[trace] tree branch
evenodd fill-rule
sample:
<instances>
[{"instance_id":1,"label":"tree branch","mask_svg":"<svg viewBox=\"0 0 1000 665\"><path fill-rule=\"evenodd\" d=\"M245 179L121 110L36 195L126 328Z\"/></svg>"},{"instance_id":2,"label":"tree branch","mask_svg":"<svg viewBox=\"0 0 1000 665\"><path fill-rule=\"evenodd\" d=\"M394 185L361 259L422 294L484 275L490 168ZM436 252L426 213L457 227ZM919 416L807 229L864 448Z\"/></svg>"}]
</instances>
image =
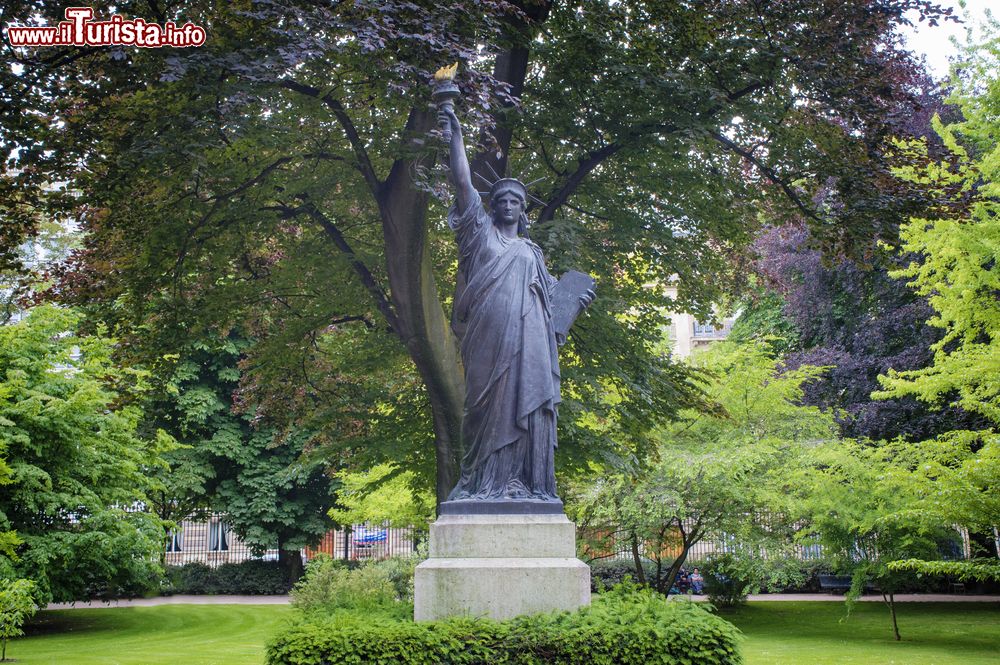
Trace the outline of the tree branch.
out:
<instances>
[{"instance_id":1,"label":"tree branch","mask_svg":"<svg viewBox=\"0 0 1000 665\"><path fill-rule=\"evenodd\" d=\"M211 201L228 198L238 194L261 182L271 173L286 164L297 159L325 159L337 161L344 161L344 158L335 153L322 152L308 153L296 156L290 156L282 157L277 159L267 166L257 175L231 190L227 192L212 196L207 198L206 201Z\"/></svg>"},{"instance_id":2,"label":"tree branch","mask_svg":"<svg viewBox=\"0 0 1000 665\"><path fill-rule=\"evenodd\" d=\"M660 133L670 133L677 130L677 126L660 124L640 125L627 135L618 140L591 152L585 157L579 160L577 168L566 180L546 205L540 214L536 223L540 223L551 220L554 216L556 210L567 202L570 197L584 180L595 168L627 146L642 137Z\"/></svg>"},{"instance_id":3,"label":"tree branch","mask_svg":"<svg viewBox=\"0 0 1000 665\"><path fill-rule=\"evenodd\" d=\"M818 214L804 203L799 195L778 174L774 169L768 166L751 152L743 148L727 137L717 132L710 132L710 136L730 151L742 157L751 163L773 183L779 186L786 195L803 214L816 221L822 221Z\"/></svg>"},{"instance_id":4,"label":"tree branch","mask_svg":"<svg viewBox=\"0 0 1000 665\"><path fill-rule=\"evenodd\" d=\"M554 217L555 211L565 203L586 177L590 173L600 164L625 147L624 142L614 142L595 151L579 161L577 169L571 174L546 205L540 214L536 223L542 223L550 220Z\"/></svg>"},{"instance_id":5,"label":"tree branch","mask_svg":"<svg viewBox=\"0 0 1000 665\"><path fill-rule=\"evenodd\" d=\"M366 265L356 254L337 227L329 218L316 208L312 202L306 199L302 210L321 226L327 235L340 250L347 256L349 261L365 288L373 298L378 309L394 332L398 335L401 331L398 318L385 292Z\"/></svg>"},{"instance_id":6,"label":"tree branch","mask_svg":"<svg viewBox=\"0 0 1000 665\"><path fill-rule=\"evenodd\" d=\"M373 196L377 199L379 195L382 182L378 179L364 144L353 122L340 102L331 96L330 91L323 95L320 89L288 79L283 79L278 83L284 88L317 99L325 104L333 113L343 128L357 160L357 167L361 173Z\"/></svg>"}]
</instances>

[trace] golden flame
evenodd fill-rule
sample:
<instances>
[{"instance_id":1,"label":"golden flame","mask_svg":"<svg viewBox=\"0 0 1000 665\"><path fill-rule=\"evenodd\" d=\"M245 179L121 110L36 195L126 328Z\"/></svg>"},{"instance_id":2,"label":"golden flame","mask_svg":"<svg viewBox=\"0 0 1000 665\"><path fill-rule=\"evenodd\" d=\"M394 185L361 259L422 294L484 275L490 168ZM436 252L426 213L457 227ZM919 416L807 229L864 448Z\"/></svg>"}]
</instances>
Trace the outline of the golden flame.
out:
<instances>
[{"instance_id":1,"label":"golden flame","mask_svg":"<svg viewBox=\"0 0 1000 665\"><path fill-rule=\"evenodd\" d=\"M449 81L453 80L457 72L458 66L457 60L453 65L440 68L434 75L434 79L437 81Z\"/></svg>"}]
</instances>

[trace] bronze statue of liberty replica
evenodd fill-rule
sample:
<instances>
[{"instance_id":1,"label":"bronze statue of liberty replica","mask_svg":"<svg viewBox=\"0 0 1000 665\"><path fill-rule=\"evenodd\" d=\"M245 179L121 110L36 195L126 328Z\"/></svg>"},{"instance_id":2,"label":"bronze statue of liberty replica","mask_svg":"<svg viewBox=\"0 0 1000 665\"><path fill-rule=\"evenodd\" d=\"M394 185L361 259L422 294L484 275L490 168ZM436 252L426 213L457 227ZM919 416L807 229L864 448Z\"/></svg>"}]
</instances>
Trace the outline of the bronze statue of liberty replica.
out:
<instances>
[{"instance_id":1,"label":"bronze statue of liberty replica","mask_svg":"<svg viewBox=\"0 0 1000 665\"><path fill-rule=\"evenodd\" d=\"M549 275L540 247L528 239L526 209L528 194L525 185L515 178L498 178L485 194L490 207L487 212L473 183L461 127L451 102L459 91L450 80L454 67L441 70L435 94L443 137L449 142L450 176L456 199L447 217L450 228L455 232L459 251L459 268L466 282L454 301L453 326L459 338L466 379L466 391L463 439L466 449L458 483L441 509L441 514L563 512L556 492L554 470L557 410L561 395L557 342L563 342L574 317L594 299L592 278L572 271L560 282Z\"/></svg>"},{"instance_id":2,"label":"bronze statue of liberty replica","mask_svg":"<svg viewBox=\"0 0 1000 665\"><path fill-rule=\"evenodd\" d=\"M447 217L458 243L460 278L452 317L465 369L466 389L463 437L466 448L459 480L429 531L429 557L416 568L414 576L414 616L417 621L436 620L452 616L489 617L499 619L554 610L572 610L590 603L590 568L576 558L575 525L566 518L555 488L554 458L560 379L557 345L564 340L574 319L594 298L592 278L572 270L557 282L547 271L541 249L527 237L527 188L518 179L497 177L486 193L488 211L473 184L461 128L452 106L459 89L451 82L455 67L439 71L434 92L443 136L448 144L455 201Z\"/></svg>"}]
</instances>

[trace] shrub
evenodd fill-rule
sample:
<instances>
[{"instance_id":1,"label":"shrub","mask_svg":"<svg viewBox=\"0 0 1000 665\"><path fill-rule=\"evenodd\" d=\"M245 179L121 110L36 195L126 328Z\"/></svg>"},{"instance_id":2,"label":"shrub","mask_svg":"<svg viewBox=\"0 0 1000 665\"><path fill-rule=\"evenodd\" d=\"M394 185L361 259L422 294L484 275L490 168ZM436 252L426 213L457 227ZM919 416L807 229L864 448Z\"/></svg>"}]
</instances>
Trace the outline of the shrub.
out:
<instances>
[{"instance_id":1,"label":"shrub","mask_svg":"<svg viewBox=\"0 0 1000 665\"><path fill-rule=\"evenodd\" d=\"M220 589L214 569L199 561L181 566L169 567L167 573L172 593L199 595L220 593Z\"/></svg>"},{"instance_id":2,"label":"shrub","mask_svg":"<svg viewBox=\"0 0 1000 665\"><path fill-rule=\"evenodd\" d=\"M165 591L172 593L197 595L212 594L257 595L277 595L288 593L290 586L285 577L285 572L277 561L246 560L238 563L229 563L213 568L198 562L190 563L183 566L168 567L167 574L168 585Z\"/></svg>"},{"instance_id":3,"label":"shrub","mask_svg":"<svg viewBox=\"0 0 1000 665\"><path fill-rule=\"evenodd\" d=\"M307 614L331 614L341 610L357 610L394 613L397 603L397 592L389 573L389 567L376 564L363 565L352 569L341 562L326 556L319 556L311 561L307 567L303 579L296 584L291 593L293 606Z\"/></svg>"},{"instance_id":4,"label":"shrub","mask_svg":"<svg viewBox=\"0 0 1000 665\"><path fill-rule=\"evenodd\" d=\"M800 587L805 584L807 569L801 562L791 558L779 557L767 559L748 552L738 554L730 553L714 556L704 563L705 589L710 601L717 606L734 606L745 602L748 594L765 590L771 592Z\"/></svg>"},{"instance_id":5,"label":"shrub","mask_svg":"<svg viewBox=\"0 0 1000 665\"><path fill-rule=\"evenodd\" d=\"M604 591L624 582L629 576L633 581L637 580L635 565L633 559L610 558L608 559L600 559L590 562L591 574L591 591ZM647 582L655 578L656 568L655 563L649 560L642 560Z\"/></svg>"},{"instance_id":6,"label":"shrub","mask_svg":"<svg viewBox=\"0 0 1000 665\"><path fill-rule=\"evenodd\" d=\"M479 665L494 664L527 665L583 663L601 665L642 663L704 665L729 665L743 662L737 648L738 630L730 624L689 601L666 601L662 596L628 583L597 597L592 605L577 611L527 616L501 622L479 619L457 618L439 622L418 623L394 620L389 617L341 610L327 617L306 616L277 635L267 646L267 662L271 665L303 665L348 662L375 663Z\"/></svg>"},{"instance_id":7,"label":"shrub","mask_svg":"<svg viewBox=\"0 0 1000 665\"><path fill-rule=\"evenodd\" d=\"M35 582L25 579L18 579L10 580L0 579L0 640L2 644L0 651L0 660L6 661L6 654L7 642L10 637L16 637L23 634L21 627L25 621L35 614L38 608L34 602Z\"/></svg>"},{"instance_id":8,"label":"shrub","mask_svg":"<svg viewBox=\"0 0 1000 665\"><path fill-rule=\"evenodd\" d=\"M392 585L397 600L401 602L412 602L414 590L414 572L417 565L422 561L424 557L414 556L408 557L395 557L369 564L381 570L386 576Z\"/></svg>"},{"instance_id":9,"label":"shrub","mask_svg":"<svg viewBox=\"0 0 1000 665\"><path fill-rule=\"evenodd\" d=\"M250 595L278 595L288 593L291 585L287 582L286 571L277 561L248 560L238 563L229 563L219 566L216 570L220 593L227 594Z\"/></svg>"}]
</instances>

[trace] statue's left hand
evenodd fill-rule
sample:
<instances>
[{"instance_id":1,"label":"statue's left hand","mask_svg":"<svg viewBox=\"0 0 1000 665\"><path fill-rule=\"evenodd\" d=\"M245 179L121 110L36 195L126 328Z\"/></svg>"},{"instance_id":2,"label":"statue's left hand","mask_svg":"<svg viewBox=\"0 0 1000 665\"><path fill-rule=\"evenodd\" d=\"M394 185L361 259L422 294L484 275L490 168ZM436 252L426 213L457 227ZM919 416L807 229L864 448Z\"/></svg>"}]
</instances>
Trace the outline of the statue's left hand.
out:
<instances>
[{"instance_id":1,"label":"statue's left hand","mask_svg":"<svg viewBox=\"0 0 1000 665\"><path fill-rule=\"evenodd\" d=\"M587 290L587 292L580 296L580 302L584 308L588 307L596 297L596 293L592 290Z\"/></svg>"}]
</instances>

